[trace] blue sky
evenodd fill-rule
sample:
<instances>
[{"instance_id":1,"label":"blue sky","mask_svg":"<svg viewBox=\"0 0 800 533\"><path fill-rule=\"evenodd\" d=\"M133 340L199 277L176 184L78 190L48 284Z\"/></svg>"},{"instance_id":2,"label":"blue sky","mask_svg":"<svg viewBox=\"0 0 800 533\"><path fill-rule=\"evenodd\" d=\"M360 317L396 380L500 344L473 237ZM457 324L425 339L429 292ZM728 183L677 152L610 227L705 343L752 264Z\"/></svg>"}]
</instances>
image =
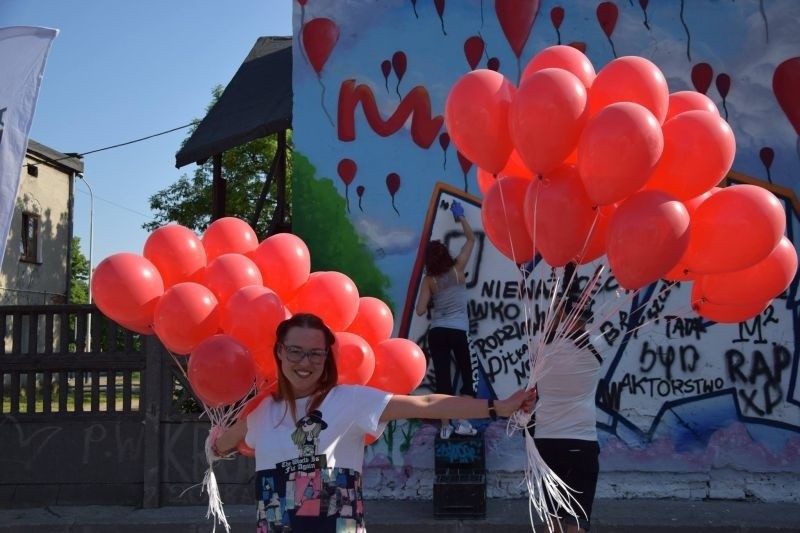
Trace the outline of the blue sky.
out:
<instances>
[{"instance_id":1,"label":"blue sky","mask_svg":"<svg viewBox=\"0 0 800 533\"><path fill-rule=\"evenodd\" d=\"M195 118L203 118L214 86L227 84L259 36L291 34L291 3L287 0L141 0L131 1L87 0L0 0L0 26L25 25L52 27L60 30L49 55L30 137L58 151L82 153L122 143L188 124ZM194 164L176 170L174 157L188 131L183 129L157 138L85 156L85 178L94 190L93 264L112 254L125 251L140 253L148 234L140 225L152 219L148 197L194 171ZM90 196L84 182L76 182L74 234L81 238L84 255L89 254Z\"/></svg>"}]
</instances>

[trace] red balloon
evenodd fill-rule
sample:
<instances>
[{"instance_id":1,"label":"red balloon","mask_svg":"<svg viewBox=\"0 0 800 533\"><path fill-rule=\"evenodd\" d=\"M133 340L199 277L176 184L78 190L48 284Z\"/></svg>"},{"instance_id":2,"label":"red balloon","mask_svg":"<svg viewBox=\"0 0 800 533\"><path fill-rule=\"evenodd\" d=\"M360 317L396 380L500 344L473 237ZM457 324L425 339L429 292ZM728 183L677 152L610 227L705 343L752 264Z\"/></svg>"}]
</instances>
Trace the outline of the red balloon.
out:
<instances>
[{"instance_id":1,"label":"red balloon","mask_svg":"<svg viewBox=\"0 0 800 533\"><path fill-rule=\"evenodd\" d=\"M522 82L514 97L509 112L509 124L512 142L527 167L538 174L544 174L556 169L575 148L588 116L586 89L580 80L568 71L558 68L548 68L535 72Z\"/></svg>"},{"instance_id":2,"label":"red balloon","mask_svg":"<svg viewBox=\"0 0 800 533\"><path fill-rule=\"evenodd\" d=\"M532 242L547 264L553 267L560 267L582 256L595 215L590 199L586 193L576 168L571 165L563 165L541 179L533 180L528 187L524 203L524 214L527 228Z\"/></svg>"},{"instance_id":3,"label":"red balloon","mask_svg":"<svg viewBox=\"0 0 800 533\"><path fill-rule=\"evenodd\" d=\"M379 437L368 434L365 437L365 446L369 446L378 440Z\"/></svg>"},{"instance_id":4,"label":"red balloon","mask_svg":"<svg viewBox=\"0 0 800 533\"><path fill-rule=\"evenodd\" d=\"M667 114L664 123L668 122L670 119L683 112L695 110L707 111L715 114L719 117L719 111L716 105L710 98L703 94L695 91L681 91L670 94L669 98Z\"/></svg>"},{"instance_id":5,"label":"red balloon","mask_svg":"<svg viewBox=\"0 0 800 533\"><path fill-rule=\"evenodd\" d=\"M452 141L460 152L472 162L493 173L499 172L505 165L512 150L512 146L508 124L508 113L515 91L514 85L500 73L486 69L478 69L463 75L452 87L445 103L445 122Z\"/></svg>"},{"instance_id":6,"label":"red balloon","mask_svg":"<svg viewBox=\"0 0 800 533\"><path fill-rule=\"evenodd\" d=\"M784 235L786 223L786 215L782 204L770 191L754 185L742 184L723 188L704 201L696 210L692 222L692 233L688 249L683 260L690 271L702 274L729 272L746 268L767 257Z\"/></svg>"},{"instance_id":7,"label":"red balloon","mask_svg":"<svg viewBox=\"0 0 800 533\"><path fill-rule=\"evenodd\" d=\"M448 133L444 132L439 135L439 144L443 151L447 150L450 144L450 137Z\"/></svg>"},{"instance_id":8,"label":"red balloon","mask_svg":"<svg viewBox=\"0 0 800 533\"><path fill-rule=\"evenodd\" d=\"M740 323L755 317L768 308L773 300L768 300L764 302L728 304L728 305L715 304L706 300L700 291L696 282L692 288L692 293L691 297L693 310L700 316L719 323Z\"/></svg>"},{"instance_id":9,"label":"red balloon","mask_svg":"<svg viewBox=\"0 0 800 533\"><path fill-rule=\"evenodd\" d=\"M578 146L578 168L589 196L595 204L604 205L618 202L641 188L647 181L661 156L664 143L661 126L653 114L641 105L629 102L619 102L608 106L590 119L581 136Z\"/></svg>"},{"instance_id":10,"label":"red balloon","mask_svg":"<svg viewBox=\"0 0 800 533\"><path fill-rule=\"evenodd\" d=\"M577 264L585 264L593 261L606 254L607 242L607 233L610 222L617 207L614 203L609 205L595 207L594 219L589 231L588 241L580 255L576 259Z\"/></svg>"},{"instance_id":11,"label":"red balloon","mask_svg":"<svg viewBox=\"0 0 800 533\"><path fill-rule=\"evenodd\" d=\"M707 63L700 63L693 66L691 73L691 79L696 90L705 95L710 86L713 76L713 68Z\"/></svg>"},{"instance_id":12,"label":"red balloon","mask_svg":"<svg viewBox=\"0 0 800 533\"><path fill-rule=\"evenodd\" d=\"M336 362L338 374L338 384L345 384L364 385L371 379L375 366L375 357L372 349L365 339L355 334L347 332L335 332L336 342L333 347L333 355Z\"/></svg>"},{"instance_id":13,"label":"red balloon","mask_svg":"<svg viewBox=\"0 0 800 533\"><path fill-rule=\"evenodd\" d=\"M783 62L777 66L773 76L772 85L775 96L782 110L794 128L797 134L800 135L800 104L797 97L800 92L800 57L794 57Z\"/></svg>"},{"instance_id":14,"label":"red balloon","mask_svg":"<svg viewBox=\"0 0 800 533\"><path fill-rule=\"evenodd\" d=\"M660 191L641 191L633 195L620 204L610 221L607 234L607 255L609 264L619 284L626 289L638 289L658 280L678 263L688 245L690 218L686 207L674 197Z\"/></svg>"},{"instance_id":15,"label":"red balloon","mask_svg":"<svg viewBox=\"0 0 800 533\"><path fill-rule=\"evenodd\" d=\"M255 366L257 375L269 383L273 383L277 381L278 370L273 351L274 339L266 343L264 347L255 351L251 351L251 355Z\"/></svg>"},{"instance_id":16,"label":"red balloon","mask_svg":"<svg viewBox=\"0 0 800 533\"><path fill-rule=\"evenodd\" d=\"M378 344L375 348L375 369L372 376L366 385L397 394L409 394L421 384L427 369L426 357L420 347L410 340L401 338L390 338Z\"/></svg>"},{"instance_id":17,"label":"red balloon","mask_svg":"<svg viewBox=\"0 0 800 533\"><path fill-rule=\"evenodd\" d=\"M797 253L791 241L784 236L766 258L751 266L741 270L727 273L711 274L700 277L697 283L706 300L714 304L728 305L763 302L777 297L787 289L796 275L798 263Z\"/></svg>"},{"instance_id":18,"label":"red balloon","mask_svg":"<svg viewBox=\"0 0 800 533\"><path fill-rule=\"evenodd\" d=\"M352 159L346 158L340 160L337 167L337 170L341 180L346 186L352 183L353 180L357 171L357 165Z\"/></svg>"},{"instance_id":19,"label":"red balloon","mask_svg":"<svg viewBox=\"0 0 800 533\"><path fill-rule=\"evenodd\" d=\"M474 164L459 151L456 152L459 165L465 177Z\"/></svg>"},{"instance_id":20,"label":"red balloon","mask_svg":"<svg viewBox=\"0 0 800 533\"><path fill-rule=\"evenodd\" d=\"M235 338L246 346L251 353L274 345L277 325L285 319L285 310L282 301L272 290L262 286L251 285L241 288L232 294L222 309L221 324L223 332Z\"/></svg>"},{"instance_id":21,"label":"red balloon","mask_svg":"<svg viewBox=\"0 0 800 533\"><path fill-rule=\"evenodd\" d=\"M308 280L311 268L310 252L302 239L290 233L281 233L270 236L261 243L252 254L252 258L261 273L264 285L272 289L285 302L289 301L300 287Z\"/></svg>"},{"instance_id":22,"label":"red balloon","mask_svg":"<svg viewBox=\"0 0 800 533\"><path fill-rule=\"evenodd\" d=\"M484 196L486 195L488 190L494 183L496 179L493 174L478 167L477 172L477 181L479 189Z\"/></svg>"},{"instance_id":23,"label":"red balloon","mask_svg":"<svg viewBox=\"0 0 800 533\"><path fill-rule=\"evenodd\" d=\"M206 339L193 350L189 358L187 375L193 390L202 403L212 408L217 408L232 404L244 398L252 389L255 379L255 373L251 357L246 347L232 337L221 334Z\"/></svg>"},{"instance_id":24,"label":"red balloon","mask_svg":"<svg viewBox=\"0 0 800 533\"><path fill-rule=\"evenodd\" d=\"M400 81L402 79L406 71L407 67L407 58L404 52L398 51L393 54L391 62L397 77Z\"/></svg>"},{"instance_id":25,"label":"red balloon","mask_svg":"<svg viewBox=\"0 0 800 533\"><path fill-rule=\"evenodd\" d=\"M381 71L386 81L388 82L388 77L391 72L392 68L391 61L389 60L384 60L381 64ZM387 89L388 91L388 87L387 85Z\"/></svg>"},{"instance_id":26,"label":"red balloon","mask_svg":"<svg viewBox=\"0 0 800 533\"><path fill-rule=\"evenodd\" d=\"M587 46L585 42L574 41L569 43L566 45L574 48L582 53L586 53Z\"/></svg>"},{"instance_id":27,"label":"red balloon","mask_svg":"<svg viewBox=\"0 0 800 533\"><path fill-rule=\"evenodd\" d=\"M551 21L555 29L559 29L563 21L565 14L565 12L563 8L559 6L552 8L550 13Z\"/></svg>"},{"instance_id":28,"label":"red balloon","mask_svg":"<svg viewBox=\"0 0 800 533\"><path fill-rule=\"evenodd\" d=\"M690 271L684 262L682 257L680 261L668 272L661 278L670 281L688 281L696 279L697 274ZM708 191L687 201L683 202L690 217L690 221L693 220L696 209L710 196L721 189L717 186Z\"/></svg>"},{"instance_id":29,"label":"red balloon","mask_svg":"<svg viewBox=\"0 0 800 533\"><path fill-rule=\"evenodd\" d=\"M566 70L577 77L588 91L596 76L595 70L590 60L584 53L572 46L560 45L555 45L546 48L536 54L527 65L520 79L520 85L529 77L536 72L548 68L558 68Z\"/></svg>"},{"instance_id":30,"label":"red balloon","mask_svg":"<svg viewBox=\"0 0 800 533\"><path fill-rule=\"evenodd\" d=\"M293 299L285 305L294 313L304 312L314 314L321 318L329 328L335 331L344 331L351 324L357 313L359 305L359 296L357 287L349 277L342 273L334 271L313 273L306 282L298 291Z\"/></svg>"},{"instance_id":31,"label":"red balloon","mask_svg":"<svg viewBox=\"0 0 800 533\"><path fill-rule=\"evenodd\" d=\"M147 331L153 323L153 315L157 302L164 292L164 285L158 269L147 259L134 253L119 253L110 256L99 263L94 272L91 280L93 299L101 312L113 320L135 331Z\"/></svg>"},{"instance_id":32,"label":"red balloon","mask_svg":"<svg viewBox=\"0 0 800 533\"><path fill-rule=\"evenodd\" d=\"M131 331L144 335L156 335L155 331L152 325L152 320L150 318L151 324L144 325L135 323L129 323L125 321L116 321L118 325L119 325Z\"/></svg>"},{"instance_id":33,"label":"red balloon","mask_svg":"<svg viewBox=\"0 0 800 533\"><path fill-rule=\"evenodd\" d=\"M393 196L399 190L401 181L400 176L396 173L392 172L387 175L386 179L386 183L387 189L391 196Z\"/></svg>"},{"instance_id":34,"label":"red balloon","mask_svg":"<svg viewBox=\"0 0 800 533\"><path fill-rule=\"evenodd\" d=\"M214 294L223 308L230 296L241 288L251 285L263 286L263 280L258 267L252 260L242 254L234 253L227 253L219 256L208 264L205 274L204 283Z\"/></svg>"},{"instance_id":35,"label":"red balloon","mask_svg":"<svg viewBox=\"0 0 800 533\"><path fill-rule=\"evenodd\" d=\"M320 17L306 22L302 29L301 39L307 56L315 72L319 76L324 65L329 57L339 38L339 29L335 22L331 19Z\"/></svg>"},{"instance_id":36,"label":"red balloon","mask_svg":"<svg viewBox=\"0 0 800 533\"><path fill-rule=\"evenodd\" d=\"M639 104L646 108L655 116L659 123L663 123L667 113L669 98L669 91L665 77L658 67L650 61L642 57L636 56L625 56L612 61L602 68L595 78L589 91L589 98L590 116L598 113L608 105L619 102L631 102Z\"/></svg>"},{"instance_id":37,"label":"red balloon","mask_svg":"<svg viewBox=\"0 0 800 533\"><path fill-rule=\"evenodd\" d=\"M200 238L190 229L184 226L176 224L169 224L156 229L148 236L143 249L143 255L154 264L159 271L166 289L182 281L201 281L206 263L206 253Z\"/></svg>"},{"instance_id":38,"label":"red balloon","mask_svg":"<svg viewBox=\"0 0 800 533\"><path fill-rule=\"evenodd\" d=\"M759 152L759 156L763 164L768 171L774 159L774 150L769 147L762 147Z\"/></svg>"},{"instance_id":39,"label":"red balloon","mask_svg":"<svg viewBox=\"0 0 800 533\"><path fill-rule=\"evenodd\" d=\"M231 253L247 254L253 251L258 245L258 239L252 227L246 221L233 217L223 217L212 222L205 231L201 239L206 252L208 264L221 255Z\"/></svg>"},{"instance_id":40,"label":"red balloon","mask_svg":"<svg viewBox=\"0 0 800 533\"><path fill-rule=\"evenodd\" d=\"M467 39L464 44L464 53L471 70L475 70L484 52L485 46L483 39L479 36L472 36Z\"/></svg>"},{"instance_id":41,"label":"red balloon","mask_svg":"<svg viewBox=\"0 0 800 533\"><path fill-rule=\"evenodd\" d=\"M722 73L717 76L716 81L716 86L719 93L724 100L726 98L731 86L731 80L729 74Z\"/></svg>"},{"instance_id":42,"label":"red balloon","mask_svg":"<svg viewBox=\"0 0 800 533\"><path fill-rule=\"evenodd\" d=\"M245 440L243 440L238 443L236 448L239 455L246 457L255 457L255 450L246 444Z\"/></svg>"},{"instance_id":43,"label":"red balloon","mask_svg":"<svg viewBox=\"0 0 800 533\"><path fill-rule=\"evenodd\" d=\"M390 338L394 327L393 316L390 307L378 298L368 297L360 297L356 316L348 327L347 331L358 335L368 342L369 345L374 346L386 339Z\"/></svg>"},{"instance_id":44,"label":"red balloon","mask_svg":"<svg viewBox=\"0 0 800 533\"><path fill-rule=\"evenodd\" d=\"M661 158L646 185L646 189L657 189L671 194L682 200L688 200L697 196L717 185L727 174L734 160L736 145L734 134L728 123L716 113L695 110L682 113L667 122L663 126L664 147Z\"/></svg>"},{"instance_id":45,"label":"red balloon","mask_svg":"<svg viewBox=\"0 0 800 533\"><path fill-rule=\"evenodd\" d=\"M521 177L529 180L533 178L533 174L526 166L516 150L513 150L505 166L497 175L497 180L509 176ZM495 181L495 175L479 167L477 168L477 179L479 187L483 195L486 195L487 191Z\"/></svg>"},{"instance_id":46,"label":"red balloon","mask_svg":"<svg viewBox=\"0 0 800 533\"><path fill-rule=\"evenodd\" d=\"M509 176L495 182L486 193L481 210L481 217L484 230L488 239L501 253L516 263L524 263L531 260L534 255L534 246L526 228L524 210L524 200L530 180L524 178Z\"/></svg>"},{"instance_id":47,"label":"red balloon","mask_svg":"<svg viewBox=\"0 0 800 533\"><path fill-rule=\"evenodd\" d=\"M615 28L618 17L618 7L612 2L602 2L597 6L596 13L597 19L605 35L610 38Z\"/></svg>"},{"instance_id":48,"label":"red balloon","mask_svg":"<svg viewBox=\"0 0 800 533\"><path fill-rule=\"evenodd\" d=\"M156 306L154 320L154 328L159 338L169 351L179 354L188 354L203 340L219 332L220 318L219 305L217 299L209 289L202 285L191 282L183 282L175 285L166 291Z\"/></svg>"},{"instance_id":49,"label":"red balloon","mask_svg":"<svg viewBox=\"0 0 800 533\"><path fill-rule=\"evenodd\" d=\"M538 13L540 2L539 0L495 0L495 11L502 30L514 53L517 58L521 56L525 45L528 39Z\"/></svg>"}]
</instances>

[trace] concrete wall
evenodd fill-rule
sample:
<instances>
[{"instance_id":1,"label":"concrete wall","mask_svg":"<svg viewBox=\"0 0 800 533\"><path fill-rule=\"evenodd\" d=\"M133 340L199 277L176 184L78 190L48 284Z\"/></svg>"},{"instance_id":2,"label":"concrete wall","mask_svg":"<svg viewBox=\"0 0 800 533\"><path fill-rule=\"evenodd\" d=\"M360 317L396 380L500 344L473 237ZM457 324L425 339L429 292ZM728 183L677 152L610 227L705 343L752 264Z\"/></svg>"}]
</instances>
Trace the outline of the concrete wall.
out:
<instances>
[{"instance_id":1,"label":"concrete wall","mask_svg":"<svg viewBox=\"0 0 800 533\"><path fill-rule=\"evenodd\" d=\"M559 43L582 47L598 71L617 56L634 55L650 58L665 74L671 91L700 90L712 99L735 132L738 147L731 180L764 186L782 200L786 212L788 237L798 243L798 128L772 88L776 66L798 55L800 36L793 26L800 16L800 4L787 0L760 4L756 2L653 2L643 11L638 2L567 2L506 2L496 11L494 2L471 1L440 3L441 11L432 3L342 1L294 4L294 140L297 154L309 160L320 190L336 188L343 215L373 255L374 264L389 278L397 333L423 343L427 322L410 317L419 281L420 243L439 237L457 251L461 237L445 207L454 197L462 201L482 243L469 268L472 347L480 395L505 395L527 381L526 340L519 330L520 321L536 321L548 288L549 270L540 264L531 274L534 297L527 302L503 288L520 282L520 272L483 238L476 168L459 156L444 134L444 104L450 87L472 67L494 66L515 84L528 60L543 48ZM753 498L768 501L799 501L800 427L797 281L762 314L742 324L723 325L700 319L690 310L690 284L657 284L631 297L618 289L612 276L605 276L598 299L593 340L605 359L597 407L602 469L599 497ZM386 497L430 496L434 425L400 425L367 452L367 491ZM521 437L506 438L505 428L496 423L487 429L490 496L519 495L524 451ZM340 176L337 164L346 157L357 164L355 176ZM480 54L467 52L466 42L477 37L485 44ZM348 273L348 258L341 257L335 269ZM609 24L608 3L617 8L613 24ZM305 212L295 206L294 217L301 221ZM765 147L775 155L771 162L763 157ZM640 321L628 320L637 311L644 311ZM596 264L581 270L585 280ZM558 8L563 8L563 22L557 24ZM518 12L505 12L512 3Z\"/></svg>"}]
</instances>

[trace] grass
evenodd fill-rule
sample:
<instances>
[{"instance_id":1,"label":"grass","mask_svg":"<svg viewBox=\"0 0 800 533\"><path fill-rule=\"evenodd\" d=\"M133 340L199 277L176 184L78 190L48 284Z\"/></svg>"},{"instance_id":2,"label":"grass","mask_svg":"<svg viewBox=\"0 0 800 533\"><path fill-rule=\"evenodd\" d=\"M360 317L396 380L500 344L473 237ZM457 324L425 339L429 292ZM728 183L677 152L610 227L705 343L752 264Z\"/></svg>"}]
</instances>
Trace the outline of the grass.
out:
<instances>
[{"instance_id":1,"label":"grass","mask_svg":"<svg viewBox=\"0 0 800 533\"><path fill-rule=\"evenodd\" d=\"M99 376L97 401L99 409L92 411L92 384L90 375L88 380L77 384L75 378L67 379L67 390L65 406L60 404L59 385L58 375L54 375L51 384L50 412L76 412L76 388L82 389L83 394L82 403L82 412L109 412L109 399L106 391L107 377L104 373ZM34 391L35 399L32 413L28 408L28 395L31 389L25 384L20 383L18 411L12 412L10 383L6 382L3 388L2 409L2 414L28 414L45 412L45 405L41 375L37 375L36 386ZM130 401L130 411L139 411L141 390L141 377L139 372L133 372L131 376L130 385L131 396ZM114 412L123 412L124 405L122 396L124 383L122 375L116 375L115 384Z\"/></svg>"}]
</instances>

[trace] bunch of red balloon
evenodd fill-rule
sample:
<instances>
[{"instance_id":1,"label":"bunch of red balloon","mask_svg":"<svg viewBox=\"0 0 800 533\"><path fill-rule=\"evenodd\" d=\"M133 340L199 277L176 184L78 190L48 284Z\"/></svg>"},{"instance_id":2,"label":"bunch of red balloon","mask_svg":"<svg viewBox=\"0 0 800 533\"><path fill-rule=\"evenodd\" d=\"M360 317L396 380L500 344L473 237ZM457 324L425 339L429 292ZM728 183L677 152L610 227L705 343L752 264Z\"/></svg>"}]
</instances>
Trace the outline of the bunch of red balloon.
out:
<instances>
[{"instance_id":1,"label":"bunch of red balloon","mask_svg":"<svg viewBox=\"0 0 800 533\"><path fill-rule=\"evenodd\" d=\"M341 384L365 384L405 395L419 386L427 368L424 354L412 340L391 337L394 324L390 307L374 297L360 297L356 286L348 276L337 271L310 272L310 253L303 240L291 234L276 234L259 242L253 229L240 219L230 217L214 220L200 238L189 228L175 224L163 226L149 235L142 254L118 253L100 262L92 278L92 289L96 304L104 314L126 328L144 334L155 334L172 354L189 355L187 375L193 390L206 407L217 408L232 405L248 395L255 385L264 390L276 382L277 369L273 354L276 326L292 314L302 312L317 314L336 334L334 349Z\"/></svg>"},{"instance_id":2,"label":"bunch of red balloon","mask_svg":"<svg viewBox=\"0 0 800 533\"><path fill-rule=\"evenodd\" d=\"M478 182L483 192L482 221L487 236L499 251L519 264L530 261L537 253L552 267L587 263L605 256L621 287L635 291L660 279L693 282L692 306L699 315L720 322L737 322L759 314L792 283L798 264L793 244L784 236L786 216L781 202L769 191L752 185L715 186L724 179L735 157L735 135L708 96L692 91L669 92L666 80L659 68L644 57L628 56L611 61L597 73L588 58L576 48L558 45L544 49L527 64L518 87L495 70L477 70L462 76L452 88L446 102L445 121L453 144L479 167Z\"/></svg>"}]
</instances>

